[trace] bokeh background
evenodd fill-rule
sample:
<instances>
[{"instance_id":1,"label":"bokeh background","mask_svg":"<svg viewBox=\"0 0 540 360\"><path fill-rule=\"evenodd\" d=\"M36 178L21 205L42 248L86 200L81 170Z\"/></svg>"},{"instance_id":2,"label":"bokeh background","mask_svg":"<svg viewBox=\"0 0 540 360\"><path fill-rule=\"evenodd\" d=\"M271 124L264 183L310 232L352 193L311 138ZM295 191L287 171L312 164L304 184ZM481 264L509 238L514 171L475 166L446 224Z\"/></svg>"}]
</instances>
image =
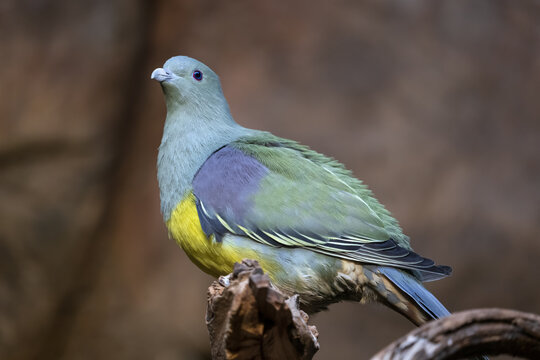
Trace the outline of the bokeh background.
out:
<instances>
[{"instance_id":1,"label":"bokeh background","mask_svg":"<svg viewBox=\"0 0 540 360\"><path fill-rule=\"evenodd\" d=\"M540 40L540 1L450 0L286 1L133 1L3 0L0 4L0 359L209 359L208 341L204 320L206 290L212 279L198 270L167 235L160 215L155 163L166 110L159 85L149 79L151 71L173 55L185 54L202 60L217 71L237 122L298 140L343 162L365 181L400 221L418 252L455 268L452 277L428 286L451 310L502 306L540 314ZM405 319L380 306L343 303L311 318L320 331L321 349L316 359L365 359L413 327Z\"/></svg>"}]
</instances>

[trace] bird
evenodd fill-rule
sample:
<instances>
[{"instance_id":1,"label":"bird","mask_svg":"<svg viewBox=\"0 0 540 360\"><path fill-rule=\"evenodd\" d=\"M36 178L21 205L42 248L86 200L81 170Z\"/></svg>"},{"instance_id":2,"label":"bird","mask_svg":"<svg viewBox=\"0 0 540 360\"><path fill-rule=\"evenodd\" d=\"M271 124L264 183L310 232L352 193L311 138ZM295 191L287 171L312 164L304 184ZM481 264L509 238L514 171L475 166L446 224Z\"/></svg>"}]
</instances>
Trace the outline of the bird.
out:
<instances>
[{"instance_id":1,"label":"bird","mask_svg":"<svg viewBox=\"0 0 540 360\"><path fill-rule=\"evenodd\" d=\"M233 119L217 74L202 62L186 56L175 56L153 71L150 78L159 82L164 94L167 113L157 160L157 171L162 215L169 234L201 270L215 277L230 274L235 263L247 258L257 260L276 288L289 296L298 294L301 308L309 314L327 309L330 304L346 300L364 303L373 302L381 303L403 315L419 327L428 321L449 315L449 311L423 286L423 282L436 280L449 276L452 270L449 266L439 265L413 251L409 237L404 234L398 222L376 198L366 185L341 163L295 141L279 137L265 131L250 129L240 125Z\"/></svg>"}]
</instances>

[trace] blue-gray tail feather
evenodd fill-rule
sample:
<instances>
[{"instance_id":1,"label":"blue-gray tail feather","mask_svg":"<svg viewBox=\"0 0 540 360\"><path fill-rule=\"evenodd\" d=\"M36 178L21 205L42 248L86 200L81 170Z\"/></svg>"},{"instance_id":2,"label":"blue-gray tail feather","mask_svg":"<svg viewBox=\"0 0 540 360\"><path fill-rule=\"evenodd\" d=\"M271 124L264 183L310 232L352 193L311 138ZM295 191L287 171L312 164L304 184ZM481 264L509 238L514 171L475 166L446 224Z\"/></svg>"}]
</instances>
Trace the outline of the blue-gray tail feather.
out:
<instances>
[{"instance_id":1,"label":"blue-gray tail feather","mask_svg":"<svg viewBox=\"0 0 540 360\"><path fill-rule=\"evenodd\" d=\"M389 267L378 267L378 270L384 275L401 290L406 294L429 316L433 319L441 318L449 315L450 313L438 300L435 296L431 294L428 290L424 288L420 282L404 271Z\"/></svg>"}]
</instances>

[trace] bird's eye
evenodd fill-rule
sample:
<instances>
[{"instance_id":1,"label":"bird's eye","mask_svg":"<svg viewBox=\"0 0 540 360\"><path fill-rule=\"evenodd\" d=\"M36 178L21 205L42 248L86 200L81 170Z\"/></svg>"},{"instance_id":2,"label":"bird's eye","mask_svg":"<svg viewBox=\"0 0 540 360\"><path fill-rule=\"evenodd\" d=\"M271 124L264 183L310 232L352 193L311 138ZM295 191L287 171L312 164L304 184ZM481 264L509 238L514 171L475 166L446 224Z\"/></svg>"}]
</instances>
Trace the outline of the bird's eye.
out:
<instances>
[{"instance_id":1,"label":"bird's eye","mask_svg":"<svg viewBox=\"0 0 540 360\"><path fill-rule=\"evenodd\" d=\"M192 76L195 80L200 81L203 79L203 75L201 71L199 70L194 70L192 74Z\"/></svg>"}]
</instances>

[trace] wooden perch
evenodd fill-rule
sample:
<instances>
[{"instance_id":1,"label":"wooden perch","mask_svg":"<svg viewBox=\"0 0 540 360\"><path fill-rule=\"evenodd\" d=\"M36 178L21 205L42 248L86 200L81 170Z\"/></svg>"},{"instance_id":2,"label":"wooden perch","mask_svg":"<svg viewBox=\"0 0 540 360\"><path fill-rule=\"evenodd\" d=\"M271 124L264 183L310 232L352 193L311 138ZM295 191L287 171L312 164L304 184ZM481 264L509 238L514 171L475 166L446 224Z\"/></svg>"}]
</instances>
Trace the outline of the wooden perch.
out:
<instances>
[{"instance_id":1,"label":"wooden perch","mask_svg":"<svg viewBox=\"0 0 540 360\"><path fill-rule=\"evenodd\" d=\"M532 359L540 359L540 316L506 309L478 309L457 313L442 319L430 322L404 336L391 344L374 356L371 360L393 360L401 359L430 360L457 359L483 354L494 355L507 354Z\"/></svg>"},{"instance_id":2,"label":"wooden perch","mask_svg":"<svg viewBox=\"0 0 540 360\"><path fill-rule=\"evenodd\" d=\"M268 276L264 274L258 263L252 260L245 260L240 264L235 264L233 273L214 282L209 288L206 321L210 337L212 359L311 359L319 347L317 339L318 334L315 327L307 325L308 316L298 308L298 296L288 298L273 287Z\"/></svg>"}]
</instances>

